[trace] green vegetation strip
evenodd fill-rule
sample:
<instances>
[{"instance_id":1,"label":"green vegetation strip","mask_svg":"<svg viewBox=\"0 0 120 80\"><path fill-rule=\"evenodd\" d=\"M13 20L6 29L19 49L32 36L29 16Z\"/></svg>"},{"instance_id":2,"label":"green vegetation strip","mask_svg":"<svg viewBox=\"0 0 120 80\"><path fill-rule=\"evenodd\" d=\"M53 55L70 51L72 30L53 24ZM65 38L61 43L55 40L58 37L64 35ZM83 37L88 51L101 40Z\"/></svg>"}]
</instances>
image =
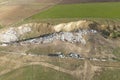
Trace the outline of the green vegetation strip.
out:
<instances>
[{"instance_id":1,"label":"green vegetation strip","mask_svg":"<svg viewBox=\"0 0 120 80\"><path fill-rule=\"evenodd\" d=\"M60 72L52 69L51 68L47 68L42 66L34 65L30 65L32 66L28 66L14 70L4 75L0 76L0 80L76 80L76 79L72 77L72 76L65 73Z\"/></svg>"},{"instance_id":2,"label":"green vegetation strip","mask_svg":"<svg viewBox=\"0 0 120 80\"><path fill-rule=\"evenodd\" d=\"M108 2L106 3L86 3L74 4L58 5L54 6L54 7L47 10L41 13L39 13L29 18L30 19L42 19L49 18L47 19L52 18L120 18L120 2Z\"/></svg>"},{"instance_id":3,"label":"green vegetation strip","mask_svg":"<svg viewBox=\"0 0 120 80\"><path fill-rule=\"evenodd\" d=\"M113 49L113 54L117 55L116 56L120 57L120 47L116 47L118 48Z\"/></svg>"}]
</instances>

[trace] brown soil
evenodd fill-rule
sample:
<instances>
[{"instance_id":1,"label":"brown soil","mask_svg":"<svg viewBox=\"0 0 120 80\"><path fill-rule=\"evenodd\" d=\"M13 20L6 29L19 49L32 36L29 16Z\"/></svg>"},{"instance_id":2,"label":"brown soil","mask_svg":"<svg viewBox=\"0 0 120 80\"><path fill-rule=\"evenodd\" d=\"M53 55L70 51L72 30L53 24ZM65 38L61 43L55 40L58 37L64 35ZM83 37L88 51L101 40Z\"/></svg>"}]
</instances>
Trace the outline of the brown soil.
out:
<instances>
[{"instance_id":1,"label":"brown soil","mask_svg":"<svg viewBox=\"0 0 120 80\"><path fill-rule=\"evenodd\" d=\"M6 3L0 3L0 13L1 11L0 16L0 24L5 25L9 25L22 20L31 16L37 13L47 9L53 6L59 2L59 0L41 0L43 1L39 0L29 0L29 2L26 1L28 0L15 0L14 2L12 1L7 2L3 1ZM51 2L53 3L50 3Z\"/></svg>"}]
</instances>

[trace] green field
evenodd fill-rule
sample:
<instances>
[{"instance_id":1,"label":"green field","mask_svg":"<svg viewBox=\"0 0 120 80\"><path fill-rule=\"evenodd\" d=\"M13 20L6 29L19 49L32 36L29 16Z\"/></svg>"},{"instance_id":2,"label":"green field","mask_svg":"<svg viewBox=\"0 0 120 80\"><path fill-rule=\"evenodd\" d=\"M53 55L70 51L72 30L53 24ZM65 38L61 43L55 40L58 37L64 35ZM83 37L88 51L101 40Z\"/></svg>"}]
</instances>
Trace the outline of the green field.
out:
<instances>
[{"instance_id":1,"label":"green field","mask_svg":"<svg viewBox=\"0 0 120 80\"><path fill-rule=\"evenodd\" d=\"M57 5L45 11L32 16L29 18L27 19L42 19L57 18L111 18L109 19L114 18L118 18L119 20L120 16L120 2L109 2L105 3L85 3L75 4L71 4Z\"/></svg>"},{"instance_id":2,"label":"green field","mask_svg":"<svg viewBox=\"0 0 120 80\"><path fill-rule=\"evenodd\" d=\"M120 47L115 47L117 48L113 49L113 53L116 57L117 55L117 60L119 60L120 62Z\"/></svg>"},{"instance_id":3,"label":"green field","mask_svg":"<svg viewBox=\"0 0 120 80\"><path fill-rule=\"evenodd\" d=\"M48 68L41 66L35 65L33 66L27 66L19 69L13 70L13 71L1 76L0 75L0 80L76 80L76 79L72 77L72 76L58 71Z\"/></svg>"}]
</instances>

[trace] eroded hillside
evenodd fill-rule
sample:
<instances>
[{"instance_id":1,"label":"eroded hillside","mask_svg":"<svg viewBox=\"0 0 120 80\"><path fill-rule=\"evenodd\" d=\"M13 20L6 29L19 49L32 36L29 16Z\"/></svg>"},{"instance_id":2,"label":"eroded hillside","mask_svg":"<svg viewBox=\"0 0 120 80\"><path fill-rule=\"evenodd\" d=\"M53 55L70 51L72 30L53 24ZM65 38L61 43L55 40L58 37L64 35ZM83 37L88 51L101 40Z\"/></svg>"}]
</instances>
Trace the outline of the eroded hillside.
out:
<instances>
[{"instance_id":1,"label":"eroded hillside","mask_svg":"<svg viewBox=\"0 0 120 80\"><path fill-rule=\"evenodd\" d=\"M73 51L74 52L81 53L85 56L92 55L99 57L101 56L104 57L115 57L112 53L113 49L117 47L119 47L120 27L120 25L110 25L100 24L96 22L92 21L83 20L72 22L67 23L63 23L55 25L53 25L49 23L32 23L24 24L20 26L16 27L12 27L6 28L1 29L0 34L0 39L1 45L6 45L19 43L19 45L36 45L36 44L40 46L40 50L37 52L39 53L41 49L44 54L44 49L42 49L43 45L45 44L47 49L47 45L51 46L48 51L46 49L45 53L52 53L59 52L68 53ZM63 48L62 45L65 45ZM28 50L28 52L30 51L32 50ZM55 48L52 47L55 46ZM61 44L61 48L60 46ZM58 46L60 47L57 47ZM72 47L73 46L75 47Z\"/></svg>"},{"instance_id":2,"label":"eroded hillside","mask_svg":"<svg viewBox=\"0 0 120 80\"><path fill-rule=\"evenodd\" d=\"M100 34L102 34L103 37L110 38L115 38L120 37L120 25L118 24L114 25L116 24L110 24L104 25L106 24L100 24L96 22L90 21L83 20L79 21L66 23L62 23L57 25L52 25L49 23L30 23L21 25L17 27L14 27L4 28L0 30L0 42L10 42L22 40L32 38L41 36L54 33L61 32L73 32L81 30L86 30L86 34L88 29L89 32L89 30L93 30L94 33L94 30Z\"/></svg>"}]
</instances>

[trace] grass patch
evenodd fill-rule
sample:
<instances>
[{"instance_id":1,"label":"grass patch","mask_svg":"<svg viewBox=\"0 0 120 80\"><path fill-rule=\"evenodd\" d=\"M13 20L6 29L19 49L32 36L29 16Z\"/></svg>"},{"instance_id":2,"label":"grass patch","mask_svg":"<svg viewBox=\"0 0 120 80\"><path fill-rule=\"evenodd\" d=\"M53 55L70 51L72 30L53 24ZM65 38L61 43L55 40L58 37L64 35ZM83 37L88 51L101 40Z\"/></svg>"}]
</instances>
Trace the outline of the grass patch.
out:
<instances>
[{"instance_id":1,"label":"grass patch","mask_svg":"<svg viewBox=\"0 0 120 80\"><path fill-rule=\"evenodd\" d=\"M120 69L106 69L108 70L103 70L105 71L101 72L99 76L98 75L93 78L93 80L120 80L120 75L119 77L120 73Z\"/></svg>"},{"instance_id":2,"label":"grass patch","mask_svg":"<svg viewBox=\"0 0 120 80\"><path fill-rule=\"evenodd\" d=\"M76 79L72 77L72 76L58 71L48 68L42 66L34 65L32 66L28 66L14 70L13 71L1 76L0 75L0 80L15 80L13 79L18 80L76 80Z\"/></svg>"},{"instance_id":3,"label":"grass patch","mask_svg":"<svg viewBox=\"0 0 120 80\"><path fill-rule=\"evenodd\" d=\"M64 68L68 70L74 70L78 69L78 68L82 70L84 65L84 61L83 60L73 59L67 59L69 58L65 59L67 58L63 59L59 58L54 59L56 58L52 59L54 60L47 62L56 66L58 66Z\"/></svg>"},{"instance_id":4,"label":"grass patch","mask_svg":"<svg viewBox=\"0 0 120 80\"><path fill-rule=\"evenodd\" d=\"M117 56L118 57L120 57L120 47L116 47L118 48L113 49L113 54Z\"/></svg>"},{"instance_id":5,"label":"grass patch","mask_svg":"<svg viewBox=\"0 0 120 80\"><path fill-rule=\"evenodd\" d=\"M25 52L29 54L30 52L30 54L43 55L47 55L51 53L53 53L53 54L57 52L61 52L65 54L69 52L65 49L63 49L65 48L61 46L63 45L59 45L59 47L56 45L47 45L49 46L44 46L40 47L42 46L36 46L38 47L34 46L36 47L31 46L31 48L27 51ZM52 46L52 47L51 48L51 46Z\"/></svg>"},{"instance_id":6,"label":"grass patch","mask_svg":"<svg viewBox=\"0 0 120 80\"><path fill-rule=\"evenodd\" d=\"M81 4L83 3L77 4L71 4L61 5L57 5L52 8L45 11L37 14L27 19L43 19L48 18L46 19L53 18L120 18L120 2L107 2L105 3L89 3Z\"/></svg>"},{"instance_id":7,"label":"grass patch","mask_svg":"<svg viewBox=\"0 0 120 80\"><path fill-rule=\"evenodd\" d=\"M0 29L3 28L2 24L1 26L0 24Z\"/></svg>"}]
</instances>

